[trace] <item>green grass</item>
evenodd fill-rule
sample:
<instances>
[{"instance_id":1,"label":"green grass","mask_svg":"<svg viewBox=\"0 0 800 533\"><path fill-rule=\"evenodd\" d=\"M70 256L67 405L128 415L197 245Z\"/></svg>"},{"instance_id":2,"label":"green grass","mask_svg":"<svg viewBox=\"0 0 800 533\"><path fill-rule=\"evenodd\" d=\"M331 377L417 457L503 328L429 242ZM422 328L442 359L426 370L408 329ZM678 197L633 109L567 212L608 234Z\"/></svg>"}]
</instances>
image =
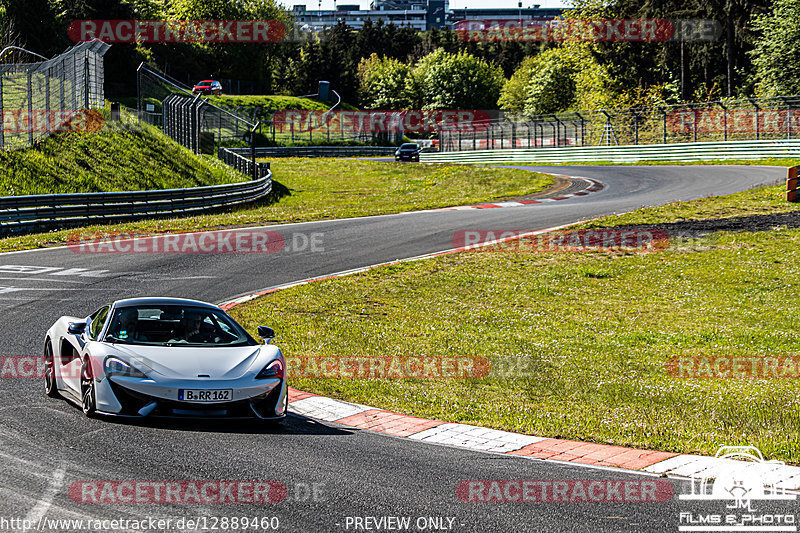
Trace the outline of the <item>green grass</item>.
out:
<instances>
[{"instance_id":1,"label":"green grass","mask_svg":"<svg viewBox=\"0 0 800 533\"><path fill-rule=\"evenodd\" d=\"M0 196L18 196L22 195L178 188L244 181L245 177L214 158L196 156L187 149L170 140L157 129L149 126L130 127L124 124L107 122L100 131L91 133L58 133L44 139L37 147L8 151L0 151Z\"/></svg>"},{"instance_id":2,"label":"green grass","mask_svg":"<svg viewBox=\"0 0 800 533\"><path fill-rule=\"evenodd\" d=\"M260 203L225 212L189 217L152 220L109 226L92 226L91 230L158 232L193 231L227 226L260 225L384 214L497 200L516 197L542 191L554 183L553 177L522 170L467 166L405 164L333 158L281 158L272 163L275 183L273 196ZM72 234L73 229L55 232L0 239L0 251L5 251L61 244Z\"/></svg>"},{"instance_id":3,"label":"green grass","mask_svg":"<svg viewBox=\"0 0 800 533\"><path fill-rule=\"evenodd\" d=\"M674 202L660 206L638 210L619 215L615 215L588 222L577 227L593 228L628 225L668 223L677 221L715 219L796 212L800 208L800 204L785 202L785 185L775 185L776 186L759 187L726 196L711 196L688 202Z\"/></svg>"},{"instance_id":4,"label":"green grass","mask_svg":"<svg viewBox=\"0 0 800 533\"><path fill-rule=\"evenodd\" d=\"M220 95L207 97L211 102L217 105L236 107L261 107L265 109L269 109L280 110L284 109L299 110L326 110L330 108L334 102L324 102L308 98L302 98L294 96L274 95ZM355 109L354 107L347 104L341 104L346 109Z\"/></svg>"},{"instance_id":5,"label":"green grass","mask_svg":"<svg viewBox=\"0 0 800 533\"><path fill-rule=\"evenodd\" d=\"M110 99L117 102L118 102L124 106L132 109L136 109L138 104L138 99L134 96L130 97L117 97ZM143 97L142 102L143 112L145 109L145 104L153 104L155 113L161 113L162 101L156 98L148 97Z\"/></svg>"},{"instance_id":6,"label":"green grass","mask_svg":"<svg viewBox=\"0 0 800 533\"><path fill-rule=\"evenodd\" d=\"M800 384L794 380L681 380L670 377L663 366L670 357L698 355L799 355L797 333L800 316L796 302L800 286L800 230L784 228L779 220L774 230L768 222L757 232L717 232L656 253L600 253L511 251L469 252L377 269L367 273L291 288L234 308L231 313L252 331L258 323L273 326L289 363L298 356L377 356L417 354L423 356L487 356L496 371L487 378L475 380L291 380L292 387L408 414L544 436L689 453L713 454L720 445L756 445L769 457L800 464ZM592 222L592 227L663 222L723 216L797 214L798 207L781 201L778 186L655 208Z\"/></svg>"}]
</instances>

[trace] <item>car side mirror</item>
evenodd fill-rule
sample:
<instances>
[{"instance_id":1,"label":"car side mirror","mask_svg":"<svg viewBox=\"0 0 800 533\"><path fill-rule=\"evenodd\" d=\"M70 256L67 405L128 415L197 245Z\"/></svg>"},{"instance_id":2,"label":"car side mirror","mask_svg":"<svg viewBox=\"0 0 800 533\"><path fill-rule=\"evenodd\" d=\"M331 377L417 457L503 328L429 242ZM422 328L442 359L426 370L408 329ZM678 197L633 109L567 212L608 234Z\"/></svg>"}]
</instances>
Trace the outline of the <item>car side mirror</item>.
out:
<instances>
[{"instance_id":1,"label":"car side mirror","mask_svg":"<svg viewBox=\"0 0 800 533\"><path fill-rule=\"evenodd\" d=\"M267 345L273 339L275 338L275 334L273 329L269 327L265 326L258 326L257 330L258 336L265 340Z\"/></svg>"},{"instance_id":2,"label":"car side mirror","mask_svg":"<svg viewBox=\"0 0 800 533\"><path fill-rule=\"evenodd\" d=\"M68 324L68 328L67 330L69 334L75 335L79 335L85 332L86 326L86 322L72 322Z\"/></svg>"}]
</instances>

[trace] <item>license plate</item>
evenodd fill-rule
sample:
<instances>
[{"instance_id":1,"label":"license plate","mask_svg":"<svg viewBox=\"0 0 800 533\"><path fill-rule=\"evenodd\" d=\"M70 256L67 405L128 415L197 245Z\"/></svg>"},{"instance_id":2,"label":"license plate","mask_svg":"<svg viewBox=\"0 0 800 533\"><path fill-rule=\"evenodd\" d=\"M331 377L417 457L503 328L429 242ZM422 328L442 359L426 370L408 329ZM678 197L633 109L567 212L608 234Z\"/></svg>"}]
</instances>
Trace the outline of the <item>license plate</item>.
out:
<instances>
[{"instance_id":1,"label":"license plate","mask_svg":"<svg viewBox=\"0 0 800 533\"><path fill-rule=\"evenodd\" d=\"M187 389L178 389L178 401L187 401L199 403L231 401L232 397L232 390L209 390Z\"/></svg>"}]
</instances>

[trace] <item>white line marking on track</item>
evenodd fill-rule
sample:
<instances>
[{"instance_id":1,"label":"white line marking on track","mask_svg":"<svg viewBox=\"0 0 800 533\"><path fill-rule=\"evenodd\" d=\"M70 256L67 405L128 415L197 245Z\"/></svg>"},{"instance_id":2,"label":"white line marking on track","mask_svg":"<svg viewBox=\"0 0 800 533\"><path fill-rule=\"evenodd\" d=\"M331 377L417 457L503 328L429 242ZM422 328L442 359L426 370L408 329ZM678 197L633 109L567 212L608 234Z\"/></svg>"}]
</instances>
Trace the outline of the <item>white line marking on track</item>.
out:
<instances>
[{"instance_id":1,"label":"white line marking on track","mask_svg":"<svg viewBox=\"0 0 800 533\"><path fill-rule=\"evenodd\" d=\"M13 292L28 291L90 291L88 290L97 291L102 291L107 289L76 288L52 287L45 288L23 287L14 287L0 286L0 294L5 294Z\"/></svg>"},{"instance_id":2,"label":"white line marking on track","mask_svg":"<svg viewBox=\"0 0 800 533\"><path fill-rule=\"evenodd\" d=\"M49 282L62 283L81 284L86 283L83 281L75 281L59 279L36 278L26 277L20 277L16 278L12 277L0 277L0 280L23 281L38 281Z\"/></svg>"},{"instance_id":3,"label":"white line marking on track","mask_svg":"<svg viewBox=\"0 0 800 533\"><path fill-rule=\"evenodd\" d=\"M63 485L66 472L67 471L63 463L53 472L50 483L33 509L29 512L23 521L39 525L42 519L51 506L54 498ZM29 528L22 531L27 531Z\"/></svg>"}]
</instances>

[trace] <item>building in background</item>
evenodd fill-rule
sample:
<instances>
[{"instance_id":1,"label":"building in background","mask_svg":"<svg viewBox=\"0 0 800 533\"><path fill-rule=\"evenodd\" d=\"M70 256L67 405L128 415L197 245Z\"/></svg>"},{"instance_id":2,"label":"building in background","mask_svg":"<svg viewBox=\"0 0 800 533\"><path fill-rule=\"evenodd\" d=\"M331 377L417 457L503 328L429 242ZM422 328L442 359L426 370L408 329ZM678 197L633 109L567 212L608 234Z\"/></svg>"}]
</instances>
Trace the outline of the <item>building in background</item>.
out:
<instances>
[{"instance_id":1,"label":"building in background","mask_svg":"<svg viewBox=\"0 0 800 533\"><path fill-rule=\"evenodd\" d=\"M461 8L448 11L448 27L451 27L460 21L477 19L488 20L498 20L547 21L552 20L560 16L564 13L565 9L561 8L540 8L538 4L526 8L522 7L516 8Z\"/></svg>"},{"instance_id":2,"label":"building in background","mask_svg":"<svg viewBox=\"0 0 800 533\"><path fill-rule=\"evenodd\" d=\"M292 12L295 18L295 23L299 28L313 31L317 31L334 26L341 22L355 29L360 29L368 18L377 23L380 19L386 24L392 23L396 26L410 27L420 31L428 30L428 12L424 3L412 9L376 10L360 10L358 5L339 5L336 10L306 10L305 5L295 5ZM435 2L442 0L431 0Z\"/></svg>"},{"instance_id":3,"label":"building in background","mask_svg":"<svg viewBox=\"0 0 800 533\"><path fill-rule=\"evenodd\" d=\"M358 5L338 5L335 10L308 10L305 5L294 5L293 14L298 27L305 30L315 31L334 26L341 22L355 29L360 29L368 18L377 23L380 19L385 24L391 23L397 26L405 26L421 31L451 28L459 21L477 19L514 19L544 21L551 20L561 15L566 10L559 8L540 8L539 5L523 8L520 1L520 8L462 8L450 10L448 0L372 0L369 10L361 10Z\"/></svg>"}]
</instances>

